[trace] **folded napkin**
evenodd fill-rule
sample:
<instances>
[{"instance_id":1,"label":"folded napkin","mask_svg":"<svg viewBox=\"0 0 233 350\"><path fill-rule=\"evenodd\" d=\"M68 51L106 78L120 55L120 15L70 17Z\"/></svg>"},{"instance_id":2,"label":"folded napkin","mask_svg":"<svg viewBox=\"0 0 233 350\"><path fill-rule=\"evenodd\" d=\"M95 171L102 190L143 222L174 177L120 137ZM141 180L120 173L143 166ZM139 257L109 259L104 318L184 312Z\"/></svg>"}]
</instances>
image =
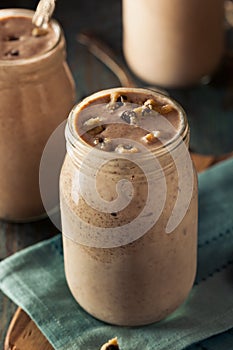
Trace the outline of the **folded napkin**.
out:
<instances>
[{"instance_id":1,"label":"folded napkin","mask_svg":"<svg viewBox=\"0 0 233 350\"><path fill-rule=\"evenodd\" d=\"M233 327L233 163L233 158L213 167L199 176L199 231L198 270L195 285L187 300L178 310L165 320L145 327L127 328L108 325L95 319L82 310L72 297L66 284L63 267L63 260L61 239L60 235L47 241L37 244L6 259L0 263L0 288L4 293L27 312L51 343L56 350L74 349L83 350L97 350L108 339L117 336L122 350L180 350L189 346L189 350L199 349L206 350L228 350L233 349L233 330L205 341L200 341L214 335L227 330Z\"/></svg>"}]
</instances>

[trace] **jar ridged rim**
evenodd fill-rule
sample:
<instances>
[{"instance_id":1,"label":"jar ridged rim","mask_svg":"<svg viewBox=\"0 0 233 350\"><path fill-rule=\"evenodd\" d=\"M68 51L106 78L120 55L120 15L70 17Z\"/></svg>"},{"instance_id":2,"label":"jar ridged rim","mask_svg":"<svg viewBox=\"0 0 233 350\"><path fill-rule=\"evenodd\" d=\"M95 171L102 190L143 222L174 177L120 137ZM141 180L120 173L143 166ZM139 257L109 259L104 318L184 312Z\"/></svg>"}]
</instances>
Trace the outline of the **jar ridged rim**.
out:
<instances>
[{"instance_id":1,"label":"jar ridged rim","mask_svg":"<svg viewBox=\"0 0 233 350\"><path fill-rule=\"evenodd\" d=\"M80 147L86 148L87 152L94 148L84 141L75 128L74 123L77 113L86 107L94 101L96 101L101 97L110 97L111 92L118 92L124 94L128 92L135 94L143 95L150 94L156 97L161 97L168 101L174 105L179 113L182 122L181 127L178 131L175 136L166 143L157 148L154 154L157 156L163 155L167 152L166 149L171 150L178 146L182 138L183 142L189 135L189 127L185 111L175 100L170 97L165 95L160 92L156 92L152 90L141 88L128 88L121 87L117 88L113 88L97 92L87 97L83 100L74 106L69 115L66 127L66 140L68 144L75 148ZM99 149L100 155L104 152Z\"/></svg>"}]
</instances>

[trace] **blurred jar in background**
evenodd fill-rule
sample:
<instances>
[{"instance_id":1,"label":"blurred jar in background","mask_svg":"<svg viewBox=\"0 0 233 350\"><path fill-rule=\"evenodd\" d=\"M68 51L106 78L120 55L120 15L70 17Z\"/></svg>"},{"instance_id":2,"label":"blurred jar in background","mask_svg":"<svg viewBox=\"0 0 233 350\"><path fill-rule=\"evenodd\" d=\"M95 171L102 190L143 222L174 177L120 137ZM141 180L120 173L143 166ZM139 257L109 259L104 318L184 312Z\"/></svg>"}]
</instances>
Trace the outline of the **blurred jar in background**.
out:
<instances>
[{"instance_id":1,"label":"blurred jar in background","mask_svg":"<svg viewBox=\"0 0 233 350\"><path fill-rule=\"evenodd\" d=\"M152 0L123 0L123 48L125 57L129 66L136 75L143 80L151 84L155 84L167 87L181 87L191 85L199 82L204 76L213 74L220 62L224 51L224 0Z\"/></svg>"},{"instance_id":2,"label":"blurred jar in background","mask_svg":"<svg viewBox=\"0 0 233 350\"><path fill-rule=\"evenodd\" d=\"M47 32L39 31L33 32L32 17L35 12L23 9L7 9L0 11L0 136L0 218L11 221L30 221L44 215L45 211L41 199L39 185L39 169L40 161L44 147L50 135L67 116L75 101L75 85L66 61L65 40L60 26L56 21L52 21Z\"/></svg>"}]
</instances>

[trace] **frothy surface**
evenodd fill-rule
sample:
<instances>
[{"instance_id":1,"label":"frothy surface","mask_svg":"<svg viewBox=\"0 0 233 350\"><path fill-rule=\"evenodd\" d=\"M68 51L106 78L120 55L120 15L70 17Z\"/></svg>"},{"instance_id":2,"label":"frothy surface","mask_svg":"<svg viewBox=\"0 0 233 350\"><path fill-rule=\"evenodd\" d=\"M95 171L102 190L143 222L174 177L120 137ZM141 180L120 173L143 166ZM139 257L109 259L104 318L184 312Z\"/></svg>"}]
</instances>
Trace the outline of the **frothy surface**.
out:
<instances>
[{"instance_id":1,"label":"frothy surface","mask_svg":"<svg viewBox=\"0 0 233 350\"><path fill-rule=\"evenodd\" d=\"M22 59L31 58L44 53L50 50L56 43L58 39L57 35L53 29L51 25L49 25L47 31L39 33L35 28L30 17L22 16L8 16L0 19L0 60L15 60Z\"/></svg>"}]
</instances>

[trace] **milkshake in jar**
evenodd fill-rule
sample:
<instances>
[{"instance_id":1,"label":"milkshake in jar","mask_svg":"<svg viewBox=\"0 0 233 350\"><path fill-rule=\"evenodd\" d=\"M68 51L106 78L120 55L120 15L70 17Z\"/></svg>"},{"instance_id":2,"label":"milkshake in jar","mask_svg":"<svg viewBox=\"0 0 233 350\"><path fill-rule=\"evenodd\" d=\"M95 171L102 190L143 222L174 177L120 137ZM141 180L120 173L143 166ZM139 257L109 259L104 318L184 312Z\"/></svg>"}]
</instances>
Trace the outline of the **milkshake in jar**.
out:
<instances>
[{"instance_id":1,"label":"milkshake in jar","mask_svg":"<svg viewBox=\"0 0 233 350\"><path fill-rule=\"evenodd\" d=\"M53 19L46 30L35 27L32 23L33 11L22 9L7 9L0 11L0 120L0 160L0 219L12 221L30 221L43 215L45 211L41 200L39 186L39 164L44 147L50 135L61 122L65 119L75 100L75 85L66 62L65 40L60 25Z\"/></svg>"},{"instance_id":2,"label":"milkshake in jar","mask_svg":"<svg viewBox=\"0 0 233 350\"><path fill-rule=\"evenodd\" d=\"M74 297L85 310L95 317L106 322L117 325L132 326L147 324L161 320L175 310L186 298L193 284L196 270L197 235L197 178L188 152L189 130L185 113L179 105L167 96L149 90L136 88L115 88L93 94L74 107L68 119L66 130L67 152L60 176L60 197L65 269L67 282Z\"/></svg>"},{"instance_id":3,"label":"milkshake in jar","mask_svg":"<svg viewBox=\"0 0 233 350\"><path fill-rule=\"evenodd\" d=\"M217 68L223 55L224 47L224 0L191 0L187 1L183 0L123 0L123 48L125 57L128 64L132 71L143 80L151 84L155 84L166 87L182 87L192 85L200 82L202 78L213 74Z\"/></svg>"}]
</instances>

